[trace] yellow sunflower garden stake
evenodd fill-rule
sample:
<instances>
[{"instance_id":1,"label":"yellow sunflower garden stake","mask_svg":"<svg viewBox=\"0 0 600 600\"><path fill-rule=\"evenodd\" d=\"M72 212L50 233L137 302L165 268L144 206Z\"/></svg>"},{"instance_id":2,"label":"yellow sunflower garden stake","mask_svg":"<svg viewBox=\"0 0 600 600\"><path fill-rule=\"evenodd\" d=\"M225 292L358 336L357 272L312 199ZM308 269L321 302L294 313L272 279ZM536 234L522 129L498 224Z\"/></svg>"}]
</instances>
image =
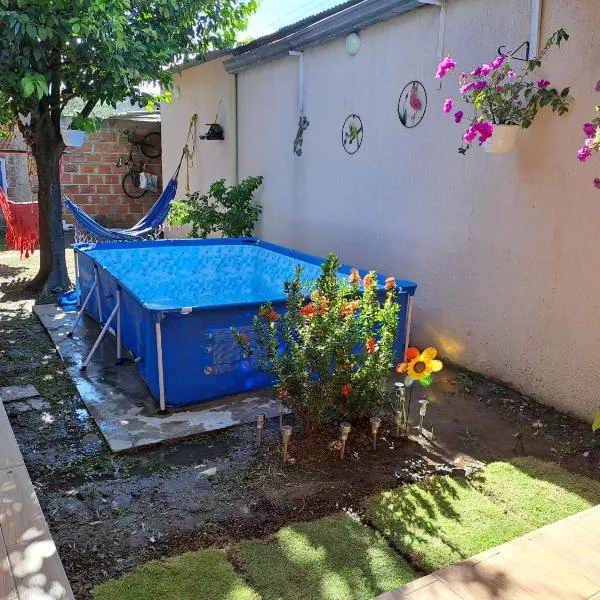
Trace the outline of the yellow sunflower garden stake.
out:
<instances>
[{"instance_id":1,"label":"yellow sunflower garden stake","mask_svg":"<svg viewBox=\"0 0 600 600\"><path fill-rule=\"evenodd\" d=\"M432 374L439 372L443 369L443 362L437 359L437 349L433 347L429 347L422 351L415 347L409 347L406 352L406 360L395 367L397 373L406 375L404 382L409 389L409 398L407 414L410 414L410 406L412 398L412 385L415 381L425 388L432 384ZM408 422L405 426L408 427Z\"/></svg>"}]
</instances>

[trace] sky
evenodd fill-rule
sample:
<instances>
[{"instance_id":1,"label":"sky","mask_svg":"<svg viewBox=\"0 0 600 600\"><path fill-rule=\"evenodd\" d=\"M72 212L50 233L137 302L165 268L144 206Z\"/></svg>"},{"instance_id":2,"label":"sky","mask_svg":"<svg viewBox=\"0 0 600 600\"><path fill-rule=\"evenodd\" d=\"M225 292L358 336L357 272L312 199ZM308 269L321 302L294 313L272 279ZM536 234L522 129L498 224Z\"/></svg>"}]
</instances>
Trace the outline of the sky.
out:
<instances>
[{"instance_id":1,"label":"sky","mask_svg":"<svg viewBox=\"0 0 600 600\"><path fill-rule=\"evenodd\" d=\"M273 32L283 27L342 3L345 0L261 0L260 5L255 14L251 17L248 29L241 36L246 37L256 38Z\"/></svg>"}]
</instances>

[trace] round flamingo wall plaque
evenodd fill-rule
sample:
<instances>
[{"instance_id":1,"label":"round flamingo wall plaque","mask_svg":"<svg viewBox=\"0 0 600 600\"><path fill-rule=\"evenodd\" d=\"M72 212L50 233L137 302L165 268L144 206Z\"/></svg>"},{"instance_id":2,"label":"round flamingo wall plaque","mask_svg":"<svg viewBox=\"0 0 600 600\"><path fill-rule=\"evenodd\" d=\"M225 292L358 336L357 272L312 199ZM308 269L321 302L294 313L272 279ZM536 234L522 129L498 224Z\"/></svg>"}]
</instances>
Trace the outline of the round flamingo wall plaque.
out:
<instances>
[{"instance_id":1,"label":"round flamingo wall plaque","mask_svg":"<svg viewBox=\"0 0 600 600\"><path fill-rule=\"evenodd\" d=\"M425 114L427 106L427 95L424 87L422 83L418 81L411 81L403 89L398 102L398 117L403 126L410 128L416 127L421 121Z\"/></svg>"}]
</instances>

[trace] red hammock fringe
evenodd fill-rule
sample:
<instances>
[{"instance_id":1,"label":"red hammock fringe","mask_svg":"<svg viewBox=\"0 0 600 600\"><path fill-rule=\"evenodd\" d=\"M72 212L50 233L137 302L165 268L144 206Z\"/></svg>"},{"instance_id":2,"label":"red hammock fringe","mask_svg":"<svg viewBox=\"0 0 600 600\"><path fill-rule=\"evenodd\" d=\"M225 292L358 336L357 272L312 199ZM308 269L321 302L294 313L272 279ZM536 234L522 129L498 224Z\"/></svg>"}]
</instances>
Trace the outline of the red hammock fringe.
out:
<instances>
[{"instance_id":1,"label":"red hammock fringe","mask_svg":"<svg viewBox=\"0 0 600 600\"><path fill-rule=\"evenodd\" d=\"M0 205L6 224L7 229L6 234L6 245L8 250L18 250L21 256L27 258L34 253L36 244L39 240L39 211L37 202L11 202L6 196L2 188L0 188Z\"/></svg>"}]
</instances>

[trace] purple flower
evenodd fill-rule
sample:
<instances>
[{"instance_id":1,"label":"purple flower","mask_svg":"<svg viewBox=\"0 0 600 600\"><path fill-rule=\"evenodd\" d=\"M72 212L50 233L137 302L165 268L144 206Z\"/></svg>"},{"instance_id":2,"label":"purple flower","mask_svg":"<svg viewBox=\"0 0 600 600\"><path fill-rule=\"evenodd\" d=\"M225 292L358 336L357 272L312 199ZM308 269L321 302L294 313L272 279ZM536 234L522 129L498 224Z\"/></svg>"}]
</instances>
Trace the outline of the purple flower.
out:
<instances>
[{"instance_id":1,"label":"purple flower","mask_svg":"<svg viewBox=\"0 0 600 600\"><path fill-rule=\"evenodd\" d=\"M593 181L594 186L596 189L600 189L600 178L596 177Z\"/></svg>"},{"instance_id":2,"label":"purple flower","mask_svg":"<svg viewBox=\"0 0 600 600\"><path fill-rule=\"evenodd\" d=\"M464 72L461 72L459 77L462 79L464 79L468 77L467 73L463 71Z\"/></svg>"},{"instance_id":3,"label":"purple flower","mask_svg":"<svg viewBox=\"0 0 600 600\"><path fill-rule=\"evenodd\" d=\"M471 72L471 75L475 77L480 76L482 71L482 67L480 66L479 66Z\"/></svg>"},{"instance_id":4,"label":"purple flower","mask_svg":"<svg viewBox=\"0 0 600 600\"><path fill-rule=\"evenodd\" d=\"M507 57L507 55L506 54L502 54L497 57L494 60L491 64L492 70L496 70L502 66L505 61Z\"/></svg>"},{"instance_id":5,"label":"purple flower","mask_svg":"<svg viewBox=\"0 0 600 600\"><path fill-rule=\"evenodd\" d=\"M584 146L585 147L580 148L577 153L577 157L581 162L585 162L591 155L590 149Z\"/></svg>"},{"instance_id":6,"label":"purple flower","mask_svg":"<svg viewBox=\"0 0 600 600\"><path fill-rule=\"evenodd\" d=\"M492 71L492 67L491 65L486 63L481 66L481 75L483 76L487 76Z\"/></svg>"},{"instance_id":7,"label":"purple flower","mask_svg":"<svg viewBox=\"0 0 600 600\"><path fill-rule=\"evenodd\" d=\"M475 125L471 125L466 131L463 137L463 138L466 143L470 143L474 140L477 135L477 132L474 126Z\"/></svg>"},{"instance_id":8,"label":"purple flower","mask_svg":"<svg viewBox=\"0 0 600 600\"><path fill-rule=\"evenodd\" d=\"M545 89L546 88L550 85L550 81L543 79L537 82L537 87L541 89Z\"/></svg>"},{"instance_id":9,"label":"purple flower","mask_svg":"<svg viewBox=\"0 0 600 600\"><path fill-rule=\"evenodd\" d=\"M464 115L463 111L460 111L460 110L455 113L454 118L455 123L459 124L461 122Z\"/></svg>"},{"instance_id":10,"label":"purple flower","mask_svg":"<svg viewBox=\"0 0 600 600\"><path fill-rule=\"evenodd\" d=\"M487 82L483 80L480 80L476 82L474 87L475 87L476 90L482 90L487 86Z\"/></svg>"},{"instance_id":11,"label":"purple flower","mask_svg":"<svg viewBox=\"0 0 600 600\"><path fill-rule=\"evenodd\" d=\"M493 124L490 122L480 122L475 124L477 130L479 134L479 141L480 145L489 139L493 134Z\"/></svg>"},{"instance_id":12,"label":"purple flower","mask_svg":"<svg viewBox=\"0 0 600 600\"><path fill-rule=\"evenodd\" d=\"M509 70L507 73L507 77L512 78L516 77L518 75L513 70Z\"/></svg>"},{"instance_id":13,"label":"purple flower","mask_svg":"<svg viewBox=\"0 0 600 600\"><path fill-rule=\"evenodd\" d=\"M585 123L583 126L583 130L585 134L588 138L593 137L596 135L596 126L591 123Z\"/></svg>"},{"instance_id":14,"label":"purple flower","mask_svg":"<svg viewBox=\"0 0 600 600\"><path fill-rule=\"evenodd\" d=\"M452 109L453 105L453 101L451 98L447 98L444 102L443 107L443 112L448 113L450 113Z\"/></svg>"},{"instance_id":15,"label":"purple flower","mask_svg":"<svg viewBox=\"0 0 600 600\"><path fill-rule=\"evenodd\" d=\"M595 90L596 92L600 92L600 80L598 81L597 82L595 86Z\"/></svg>"},{"instance_id":16,"label":"purple flower","mask_svg":"<svg viewBox=\"0 0 600 600\"><path fill-rule=\"evenodd\" d=\"M456 63L454 59L448 55L439 63L438 68L436 74L436 78L440 79L444 77L448 71L453 69L456 67Z\"/></svg>"},{"instance_id":17,"label":"purple flower","mask_svg":"<svg viewBox=\"0 0 600 600\"><path fill-rule=\"evenodd\" d=\"M468 92L475 87L475 83L473 82L468 82L459 88L459 93L464 94Z\"/></svg>"},{"instance_id":18,"label":"purple flower","mask_svg":"<svg viewBox=\"0 0 600 600\"><path fill-rule=\"evenodd\" d=\"M592 147L595 143L595 138L589 138L585 140L584 146L588 148Z\"/></svg>"},{"instance_id":19,"label":"purple flower","mask_svg":"<svg viewBox=\"0 0 600 600\"><path fill-rule=\"evenodd\" d=\"M505 91L505 87L501 85L496 87L496 91L501 94Z\"/></svg>"}]
</instances>

